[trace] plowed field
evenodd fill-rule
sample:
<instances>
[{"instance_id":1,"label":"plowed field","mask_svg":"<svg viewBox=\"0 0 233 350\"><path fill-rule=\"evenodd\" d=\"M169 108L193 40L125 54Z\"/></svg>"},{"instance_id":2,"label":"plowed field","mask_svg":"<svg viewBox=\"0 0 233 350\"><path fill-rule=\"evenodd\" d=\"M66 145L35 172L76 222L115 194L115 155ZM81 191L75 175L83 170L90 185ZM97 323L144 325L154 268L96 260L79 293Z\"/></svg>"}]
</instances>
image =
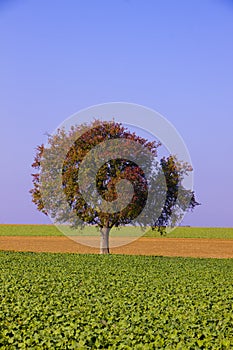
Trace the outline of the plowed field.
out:
<instances>
[{"instance_id":1,"label":"plowed field","mask_svg":"<svg viewBox=\"0 0 233 350\"><path fill-rule=\"evenodd\" d=\"M213 258L233 258L233 240L216 239L178 238L145 238L143 237L123 246L110 249L112 254L144 255L171 256ZM0 236L0 250L22 251L39 252L59 252L82 253L99 253L99 249L76 243L72 240L64 236L60 237L45 237L7 236Z\"/></svg>"}]
</instances>

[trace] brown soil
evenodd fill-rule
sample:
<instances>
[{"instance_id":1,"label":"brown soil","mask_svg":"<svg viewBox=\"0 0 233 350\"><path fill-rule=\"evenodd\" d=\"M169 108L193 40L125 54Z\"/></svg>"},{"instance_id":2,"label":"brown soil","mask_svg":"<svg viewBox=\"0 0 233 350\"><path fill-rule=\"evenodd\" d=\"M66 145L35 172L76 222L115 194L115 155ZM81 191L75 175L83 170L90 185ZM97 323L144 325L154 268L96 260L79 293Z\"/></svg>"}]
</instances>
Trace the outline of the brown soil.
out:
<instances>
[{"instance_id":1,"label":"brown soil","mask_svg":"<svg viewBox=\"0 0 233 350\"><path fill-rule=\"evenodd\" d=\"M139 239L129 244L114 248L111 249L111 253L116 254L152 255L159 256L201 257L204 258L233 258L233 240L214 239L168 238L139 238ZM86 253L99 253L99 249L90 247L77 243L66 237L42 237L36 236L32 237L20 236L0 236L0 250L17 251L44 252L53 252Z\"/></svg>"}]
</instances>

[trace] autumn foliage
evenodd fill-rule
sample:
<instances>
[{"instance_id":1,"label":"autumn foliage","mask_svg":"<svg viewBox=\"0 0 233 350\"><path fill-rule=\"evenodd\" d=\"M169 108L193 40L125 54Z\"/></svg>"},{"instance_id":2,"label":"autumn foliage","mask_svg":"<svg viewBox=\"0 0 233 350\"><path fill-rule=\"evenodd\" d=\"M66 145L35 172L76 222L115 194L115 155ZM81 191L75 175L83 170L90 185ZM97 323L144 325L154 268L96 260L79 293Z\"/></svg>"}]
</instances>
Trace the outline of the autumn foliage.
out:
<instances>
[{"instance_id":1,"label":"autumn foliage","mask_svg":"<svg viewBox=\"0 0 233 350\"><path fill-rule=\"evenodd\" d=\"M49 215L58 222L68 223L74 227L87 224L97 225L100 229L101 235L101 253L109 253L108 239L110 230L113 226L117 227L128 224L147 226L159 229L162 234L165 227L170 224L174 225L179 219L183 213L197 205L193 192L184 188L181 183L185 175L192 170L189 164L180 162L173 156L157 160L157 150L160 145L156 140L152 142L131 132L120 123L95 120L91 125L83 125L72 127L68 133L63 129L58 130L56 134L49 136L47 146L42 145L37 147L34 161L32 165L35 171L32 175L33 179L33 187L31 191L32 199L39 211ZM95 203L86 199L87 195L91 198L97 198ZM82 174L82 182L80 186L80 178ZM86 160L91 153L90 160ZM118 187L123 183L124 187Z\"/></svg>"}]
</instances>

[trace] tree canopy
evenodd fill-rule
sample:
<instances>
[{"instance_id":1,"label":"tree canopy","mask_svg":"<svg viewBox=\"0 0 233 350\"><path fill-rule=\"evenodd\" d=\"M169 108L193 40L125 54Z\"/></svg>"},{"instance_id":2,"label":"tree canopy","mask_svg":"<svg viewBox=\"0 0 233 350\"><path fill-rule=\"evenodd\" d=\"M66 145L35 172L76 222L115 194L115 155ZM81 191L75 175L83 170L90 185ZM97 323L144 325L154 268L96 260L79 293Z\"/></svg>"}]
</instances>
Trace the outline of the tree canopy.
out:
<instances>
[{"instance_id":1,"label":"tree canopy","mask_svg":"<svg viewBox=\"0 0 233 350\"><path fill-rule=\"evenodd\" d=\"M178 161L174 155L158 160L157 150L161 143L154 141L150 141L132 132L120 123L95 120L89 125L85 124L73 127L67 132L63 129L58 129L55 134L49 136L47 146L41 145L37 147L34 161L32 166L36 171L32 174L33 180L33 187L31 191L32 199L39 211L51 216L56 222L68 224L73 227L82 226L87 224L96 225L100 228L101 238L101 253L109 253L109 232L113 226L118 227L131 224L146 227L158 228L162 235L167 225L175 225L186 211L193 208L198 204L195 199L194 192L183 187L182 180L192 170L191 165Z\"/></svg>"}]
</instances>

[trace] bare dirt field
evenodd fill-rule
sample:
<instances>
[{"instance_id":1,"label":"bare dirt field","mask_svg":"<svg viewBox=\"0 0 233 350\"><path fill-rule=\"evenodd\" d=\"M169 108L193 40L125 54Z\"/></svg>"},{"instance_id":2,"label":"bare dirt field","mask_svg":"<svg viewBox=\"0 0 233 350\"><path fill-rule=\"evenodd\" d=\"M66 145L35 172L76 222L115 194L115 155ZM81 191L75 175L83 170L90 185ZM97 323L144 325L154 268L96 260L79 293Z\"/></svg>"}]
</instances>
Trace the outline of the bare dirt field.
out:
<instances>
[{"instance_id":1,"label":"bare dirt field","mask_svg":"<svg viewBox=\"0 0 233 350\"><path fill-rule=\"evenodd\" d=\"M233 258L233 240L214 239L180 238L140 238L131 243L120 247L112 248L110 253L117 254L142 255L169 256L191 257L214 258ZM51 252L88 253L99 253L98 249L79 244L66 237L42 237L36 236L32 237L22 236L0 236L0 250L17 251L42 252Z\"/></svg>"}]
</instances>

